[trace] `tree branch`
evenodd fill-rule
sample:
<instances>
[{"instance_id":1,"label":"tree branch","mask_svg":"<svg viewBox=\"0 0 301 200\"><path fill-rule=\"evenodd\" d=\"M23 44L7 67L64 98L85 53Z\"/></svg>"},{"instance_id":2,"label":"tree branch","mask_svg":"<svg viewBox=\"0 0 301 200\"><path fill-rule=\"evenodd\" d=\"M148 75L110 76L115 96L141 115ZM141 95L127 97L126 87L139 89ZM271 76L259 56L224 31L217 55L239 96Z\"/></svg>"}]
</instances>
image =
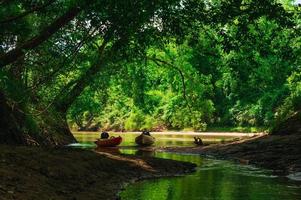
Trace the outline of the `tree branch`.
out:
<instances>
[{"instance_id":1,"label":"tree branch","mask_svg":"<svg viewBox=\"0 0 301 200\"><path fill-rule=\"evenodd\" d=\"M4 68L3 67L16 61L19 57L24 56L26 52L35 48L48 39L61 28L63 27L76 17L80 12L82 10L80 7L76 6L77 7L73 7L67 11L67 12L57 19L43 30L42 30L40 34L36 36L29 40L19 47L12 50L0 56L0 68Z\"/></svg>"},{"instance_id":2,"label":"tree branch","mask_svg":"<svg viewBox=\"0 0 301 200\"><path fill-rule=\"evenodd\" d=\"M168 62L158 58L152 57L148 57L146 58L152 61L157 65L159 66L166 65L177 71L180 75L182 83L183 89L183 96L189 107L190 109L190 105L187 98L186 91L185 77L184 74L181 69Z\"/></svg>"},{"instance_id":3,"label":"tree branch","mask_svg":"<svg viewBox=\"0 0 301 200\"><path fill-rule=\"evenodd\" d=\"M102 65L103 65L103 56L105 48L109 41L103 41L102 45L98 49L99 53L99 57L96 63L91 66L78 80L75 80L70 82L62 89L60 93L55 99L56 103L55 104L56 109L62 112L66 112L69 107L80 93L81 93L91 80L94 75L100 70Z\"/></svg>"},{"instance_id":4,"label":"tree branch","mask_svg":"<svg viewBox=\"0 0 301 200\"><path fill-rule=\"evenodd\" d=\"M74 58L76 57L80 50L84 45L88 43L88 42L92 37L97 30L98 29L96 29L90 33L90 32L92 29L91 27L87 32L85 38L84 38L76 45L74 49L64 60L54 64L54 65L59 66L52 72L39 80L33 85L29 87L28 88L28 89L33 90L37 89L40 85L45 84L52 81L55 77L56 73L57 74L64 69L65 71L66 69L66 64L70 61L71 61L70 65L73 61L74 63Z\"/></svg>"},{"instance_id":5,"label":"tree branch","mask_svg":"<svg viewBox=\"0 0 301 200\"><path fill-rule=\"evenodd\" d=\"M19 15L15 16L11 16L5 19L0 21L0 24L4 24L9 23L13 21L17 20L26 16L34 12L38 11L47 7L56 1L57 0L51 0L49 1L43 5L39 6L36 6L34 7L30 10L24 12Z\"/></svg>"}]
</instances>

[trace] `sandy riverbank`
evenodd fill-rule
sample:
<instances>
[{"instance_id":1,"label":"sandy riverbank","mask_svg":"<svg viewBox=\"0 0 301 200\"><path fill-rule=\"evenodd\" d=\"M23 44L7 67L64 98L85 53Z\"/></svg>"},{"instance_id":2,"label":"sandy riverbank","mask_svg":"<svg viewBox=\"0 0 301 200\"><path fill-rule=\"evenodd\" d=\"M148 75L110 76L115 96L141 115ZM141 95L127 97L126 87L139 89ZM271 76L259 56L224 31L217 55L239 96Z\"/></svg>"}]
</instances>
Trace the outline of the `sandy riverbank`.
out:
<instances>
[{"instance_id":1,"label":"sandy riverbank","mask_svg":"<svg viewBox=\"0 0 301 200\"><path fill-rule=\"evenodd\" d=\"M49 149L34 147L16 147L0 145L0 200L17 199L28 200L53 199L57 200L62 199L70 199L74 200L85 199L99 199L116 199L118 191L127 183L140 179L179 175L193 171L196 165L188 163L154 158L146 158L134 156L118 155L113 155L109 153L99 153L85 150L75 149Z\"/></svg>"},{"instance_id":2,"label":"sandy riverbank","mask_svg":"<svg viewBox=\"0 0 301 200\"><path fill-rule=\"evenodd\" d=\"M163 132L151 132L151 134L155 136L158 135L190 135L197 136L216 137L248 137L261 136L266 134L264 133L250 133L232 132L202 132L184 131L167 131ZM94 134L94 133L99 135L99 132L84 132L74 131L72 132L76 135L85 135ZM141 134L141 132L109 132L115 134L121 134L119 135L126 134Z\"/></svg>"},{"instance_id":3,"label":"sandy riverbank","mask_svg":"<svg viewBox=\"0 0 301 200\"><path fill-rule=\"evenodd\" d=\"M243 164L250 164L268 169L272 169L276 174L287 175L299 172L301 172L301 135L275 136L267 135L259 136L247 139L228 143L224 144L218 144L206 146L188 147L175 147L163 148L157 149L163 151L199 154L209 156L213 156L217 158L232 159Z\"/></svg>"}]
</instances>

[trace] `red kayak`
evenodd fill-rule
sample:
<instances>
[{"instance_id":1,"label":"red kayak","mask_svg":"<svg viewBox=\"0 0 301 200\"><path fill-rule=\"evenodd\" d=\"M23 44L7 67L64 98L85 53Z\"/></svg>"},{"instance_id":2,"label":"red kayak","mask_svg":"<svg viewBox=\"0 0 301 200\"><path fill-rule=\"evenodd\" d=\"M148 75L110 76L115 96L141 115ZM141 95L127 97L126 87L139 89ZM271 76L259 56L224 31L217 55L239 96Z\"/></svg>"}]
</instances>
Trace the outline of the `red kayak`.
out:
<instances>
[{"instance_id":1,"label":"red kayak","mask_svg":"<svg viewBox=\"0 0 301 200\"><path fill-rule=\"evenodd\" d=\"M119 136L117 137L112 136L111 138L107 139L97 139L99 140L95 141L95 145L96 143L98 147L111 147L119 145L122 141L122 137Z\"/></svg>"}]
</instances>

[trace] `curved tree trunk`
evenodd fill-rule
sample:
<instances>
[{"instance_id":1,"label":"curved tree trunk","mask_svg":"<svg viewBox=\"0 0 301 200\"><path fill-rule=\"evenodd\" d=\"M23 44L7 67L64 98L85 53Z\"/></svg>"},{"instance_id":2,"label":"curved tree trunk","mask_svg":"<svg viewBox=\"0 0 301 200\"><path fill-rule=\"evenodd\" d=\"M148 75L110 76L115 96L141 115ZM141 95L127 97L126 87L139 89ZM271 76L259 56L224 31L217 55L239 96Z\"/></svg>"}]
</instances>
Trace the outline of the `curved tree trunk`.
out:
<instances>
[{"instance_id":1,"label":"curved tree trunk","mask_svg":"<svg viewBox=\"0 0 301 200\"><path fill-rule=\"evenodd\" d=\"M64 115L53 110L49 110L37 116L29 115L22 112L22 109L17 106L13 106L9 105L8 100L5 96L3 92L0 91L0 143L4 144L25 145L40 145L51 146L64 145L76 142L76 140L69 129L65 115Z\"/></svg>"},{"instance_id":2,"label":"curved tree trunk","mask_svg":"<svg viewBox=\"0 0 301 200\"><path fill-rule=\"evenodd\" d=\"M24 144L26 140L25 135L21 134L22 130L22 125L25 118L22 114L18 114L8 105L5 97L3 93L1 91L0 94L0 143L11 144Z\"/></svg>"},{"instance_id":3,"label":"curved tree trunk","mask_svg":"<svg viewBox=\"0 0 301 200\"><path fill-rule=\"evenodd\" d=\"M99 58L96 63L89 68L79 79L67 85L55 99L53 105L44 112L38 115L23 114L27 112L14 112L14 108L10 107L7 103L4 95L1 96L1 113L5 113L0 118L1 127L0 128L0 143L13 144L30 144L54 146L55 145L63 145L74 142L76 141L69 128L67 123L66 114L69 108L86 87L90 84L97 74L99 72L103 69L106 59L110 59L111 55L118 50L119 45L123 45L129 41L129 33L124 33L124 35L111 46L108 52L104 55L104 50L111 37L107 37L107 38L99 49ZM26 42L18 48L10 51L3 55L0 55L0 69L4 66L13 63L18 58L22 57L27 51L35 48L45 41L61 28L78 15L81 10L79 7L74 7L55 21L37 36ZM140 28L140 24L137 24L135 28ZM34 105L34 107L38 107L40 105ZM9 118L5 116L9 114Z\"/></svg>"}]
</instances>

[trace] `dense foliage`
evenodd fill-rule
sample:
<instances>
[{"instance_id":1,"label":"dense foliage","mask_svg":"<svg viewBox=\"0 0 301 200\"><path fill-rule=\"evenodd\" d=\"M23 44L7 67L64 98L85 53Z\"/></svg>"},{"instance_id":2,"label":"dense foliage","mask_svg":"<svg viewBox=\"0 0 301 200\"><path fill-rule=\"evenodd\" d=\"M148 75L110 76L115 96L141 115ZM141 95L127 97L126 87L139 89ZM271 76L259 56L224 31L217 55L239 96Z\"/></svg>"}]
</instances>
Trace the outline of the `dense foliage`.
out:
<instances>
[{"instance_id":1,"label":"dense foliage","mask_svg":"<svg viewBox=\"0 0 301 200\"><path fill-rule=\"evenodd\" d=\"M173 129L184 129L205 130L207 126L254 126L273 127L276 122L284 119L300 108L300 69L300 9L293 6L286 5L288 10L293 13L289 21L285 23L278 19L271 19L267 16L263 16L250 20L250 16L242 15L224 23L216 24L203 23L198 31L190 31L179 44L175 39L171 39L163 47L156 43L149 46L143 60L125 63L122 69L114 76L95 87L101 87L106 83L106 95L102 97L96 97L97 92L88 91L79 98L71 108L69 118L75 129L81 123L87 123L89 116L93 115L94 125L107 130L135 130L148 129L152 130ZM87 100L91 108L82 110L83 105L87 105ZM82 116L79 124L77 116Z\"/></svg>"},{"instance_id":2,"label":"dense foliage","mask_svg":"<svg viewBox=\"0 0 301 200\"><path fill-rule=\"evenodd\" d=\"M282 121L300 109L301 72L300 67L300 7L290 1L252 0L221 0L207 1L197 0L121 1L51 0L22 1L16 0L1 0L0 6L0 100L2 116L9 116L0 118L0 141L14 140L22 133L21 141L36 141L45 137L50 141L55 141L69 134L66 119L71 127L83 130L96 130L100 128L110 130L134 130L149 129L154 130L191 128L195 130L204 130L209 126L263 126L272 127L275 122Z\"/></svg>"}]
</instances>

